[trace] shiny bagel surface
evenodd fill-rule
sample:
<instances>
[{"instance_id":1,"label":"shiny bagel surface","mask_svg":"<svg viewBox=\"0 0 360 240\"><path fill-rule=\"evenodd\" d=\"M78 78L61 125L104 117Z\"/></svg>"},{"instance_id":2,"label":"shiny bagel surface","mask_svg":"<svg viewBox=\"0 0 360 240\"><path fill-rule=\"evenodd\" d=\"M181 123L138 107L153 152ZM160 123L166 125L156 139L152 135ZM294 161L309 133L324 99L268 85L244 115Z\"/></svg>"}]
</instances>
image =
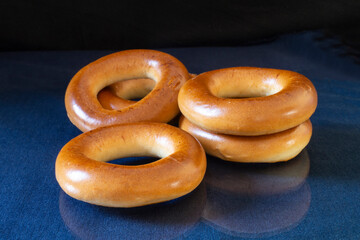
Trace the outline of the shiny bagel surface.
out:
<instances>
[{"instance_id":1,"label":"shiny bagel surface","mask_svg":"<svg viewBox=\"0 0 360 240\"><path fill-rule=\"evenodd\" d=\"M197 126L182 116L179 123L180 128L186 131L199 140L207 153L211 155L227 161L240 162L247 162L268 163L273 162L286 161L293 158L301 152L309 142L312 134L312 126L310 120L307 121L293 128L277 133L259 136L239 136L214 133L203 129Z\"/></svg>"},{"instance_id":2,"label":"shiny bagel surface","mask_svg":"<svg viewBox=\"0 0 360 240\"><path fill-rule=\"evenodd\" d=\"M251 136L261 135L279 132L292 128L308 120L315 110L317 105L317 93L311 81L304 76L298 73L284 70L248 67L235 67L233 68L221 69L208 72L201 74L185 83L181 89L179 95L179 106L182 113L188 120L204 129L215 132L234 135Z\"/></svg>"},{"instance_id":3,"label":"shiny bagel surface","mask_svg":"<svg viewBox=\"0 0 360 240\"><path fill-rule=\"evenodd\" d=\"M145 121L148 122L167 122L177 115L178 111L177 98L180 87L182 86L189 77L187 70L181 62L169 54L153 50L128 50L111 54L101 58L91 63L80 70L71 80L66 91L65 100L65 104L68 116L72 123L84 132L100 127L116 124ZM156 84L152 91L141 100L120 110L110 110L102 107L97 98L98 93L105 87L122 80L136 79L137 78L149 78L154 80Z\"/></svg>"},{"instance_id":4,"label":"shiny bagel surface","mask_svg":"<svg viewBox=\"0 0 360 240\"><path fill-rule=\"evenodd\" d=\"M99 128L82 134L68 142L62 149L57 158L55 167L57 180L62 189L70 196L79 200L98 205L114 207L130 207L141 206L165 201L177 198L190 192L198 186L204 177L206 166L206 158L205 153L199 142L189 134L179 129L163 123L130 123ZM133 166L118 165L104 162L114 159L131 156L155 156L162 159L148 164Z\"/></svg>"}]
</instances>

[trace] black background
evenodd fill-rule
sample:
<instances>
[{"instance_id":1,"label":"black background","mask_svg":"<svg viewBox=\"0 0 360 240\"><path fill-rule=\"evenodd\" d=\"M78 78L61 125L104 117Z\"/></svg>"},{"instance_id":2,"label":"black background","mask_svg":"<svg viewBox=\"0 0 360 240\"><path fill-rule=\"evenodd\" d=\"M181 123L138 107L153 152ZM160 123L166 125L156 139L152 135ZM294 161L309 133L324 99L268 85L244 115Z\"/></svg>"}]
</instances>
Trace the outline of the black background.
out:
<instances>
[{"instance_id":1,"label":"black background","mask_svg":"<svg viewBox=\"0 0 360 240\"><path fill-rule=\"evenodd\" d=\"M138 1L124 0L120 1L110 0L94 1L90 0L70 1L29 0L11 1L5 0L0 2L0 51L37 50L82 50L97 49L118 50L132 48L159 48L164 47L229 45L252 44L273 39L280 34L306 30L321 29L326 36L335 36L340 39L342 43L348 45L354 49L358 49L359 43L360 1L313 0L293 1L280 0L228 1Z\"/></svg>"}]
</instances>

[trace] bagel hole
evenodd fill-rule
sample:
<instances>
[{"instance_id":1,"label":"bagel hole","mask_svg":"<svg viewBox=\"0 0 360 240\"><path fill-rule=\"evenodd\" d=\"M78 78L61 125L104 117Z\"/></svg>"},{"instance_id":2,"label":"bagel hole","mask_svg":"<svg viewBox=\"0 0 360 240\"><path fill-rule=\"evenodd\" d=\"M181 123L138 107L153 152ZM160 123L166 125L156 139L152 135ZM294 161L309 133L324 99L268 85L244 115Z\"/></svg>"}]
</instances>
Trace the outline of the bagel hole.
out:
<instances>
[{"instance_id":1,"label":"bagel hole","mask_svg":"<svg viewBox=\"0 0 360 240\"><path fill-rule=\"evenodd\" d=\"M152 91L156 84L155 80L148 78L134 78L136 79L131 79L119 81L106 87L99 92L97 96L99 102L103 108L110 110L119 110L128 107L138 101L145 97Z\"/></svg>"},{"instance_id":2,"label":"bagel hole","mask_svg":"<svg viewBox=\"0 0 360 240\"><path fill-rule=\"evenodd\" d=\"M143 165L151 163L156 161L160 159L159 157L145 156L143 157L132 157L120 158L109 161L107 161L108 163L120 165L132 166Z\"/></svg>"},{"instance_id":3,"label":"bagel hole","mask_svg":"<svg viewBox=\"0 0 360 240\"><path fill-rule=\"evenodd\" d=\"M149 94L153 89L155 87L156 83L153 79L147 78L141 78L137 79L131 79L120 81L117 82L107 87L113 94L119 97L127 100L138 101L140 100Z\"/></svg>"},{"instance_id":4,"label":"bagel hole","mask_svg":"<svg viewBox=\"0 0 360 240\"><path fill-rule=\"evenodd\" d=\"M148 134L150 138L142 138L140 134L144 134L142 130L137 131L136 127L127 126L126 128L132 128L132 131L125 131L123 129L116 131L116 129L108 128L105 130L107 135L113 135L104 139L103 138L102 133L97 136L96 134L90 135L88 137L86 146L83 149L83 153L86 157L96 161L112 163L120 165L141 165L150 163L166 157L174 153L175 149L172 139L168 136L158 136L150 129ZM95 141L99 139L103 139L100 141Z\"/></svg>"},{"instance_id":5,"label":"bagel hole","mask_svg":"<svg viewBox=\"0 0 360 240\"><path fill-rule=\"evenodd\" d=\"M238 72L232 72L230 71L218 76L213 77L209 83L209 89L212 94L220 98L228 98L235 99L252 98L263 97L273 95L279 92L283 89L283 82L281 78L279 78L279 74L273 77L271 76L265 77L261 74L252 76L244 75L244 73L240 71Z\"/></svg>"},{"instance_id":6,"label":"bagel hole","mask_svg":"<svg viewBox=\"0 0 360 240\"><path fill-rule=\"evenodd\" d=\"M216 96L220 98L242 99L251 98L264 97L276 94L282 90L282 86L277 84L259 86L261 85L253 86L248 86L244 88L243 85L239 87L236 83L234 84L230 84L226 87L224 88L220 88L213 94Z\"/></svg>"}]
</instances>

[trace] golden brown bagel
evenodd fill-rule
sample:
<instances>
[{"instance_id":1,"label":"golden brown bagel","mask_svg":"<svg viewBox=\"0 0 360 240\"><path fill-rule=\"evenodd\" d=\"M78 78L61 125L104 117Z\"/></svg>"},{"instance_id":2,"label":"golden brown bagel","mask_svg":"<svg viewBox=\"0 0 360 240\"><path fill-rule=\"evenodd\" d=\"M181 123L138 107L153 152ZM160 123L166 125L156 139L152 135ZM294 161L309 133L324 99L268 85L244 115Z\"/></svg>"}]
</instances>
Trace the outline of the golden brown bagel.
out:
<instances>
[{"instance_id":1,"label":"golden brown bagel","mask_svg":"<svg viewBox=\"0 0 360 240\"><path fill-rule=\"evenodd\" d=\"M189 134L179 129L163 123L131 123L105 127L84 133L73 139L63 147L57 158L55 168L57 181L63 190L70 196L79 200L98 205L114 207L132 207L146 205L165 201L180 197L190 192L198 186L202 180L206 169L206 155L199 142ZM158 156L160 160L147 164L135 166L126 166L107 163L105 161L130 156Z\"/></svg>"},{"instance_id":2,"label":"golden brown bagel","mask_svg":"<svg viewBox=\"0 0 360 240\"><path fill-rule=\"evenodd\" d=\"M71 122L84 132L98 127L124 123L146 121L167 122L177 115L178 111L177 99L178 91L183 84L189 77L187 70L181 62L172 56L162 52L151 50L127 50L108 55L93 62L81 69L72 79L68 86L65 97L65 104L68 115ZM132 105L116 111L103 108L97 98L99 91L105 87L119 81L136 78L148 78L153 79L156 83L155 87L146 97Z\"/></svg>"},{"instance_id":3,"label":"golden brown bagel","mask_svg":"<svg viewBox=\"0 0 360 240\"><path fill-rule=\"evenodd\" d=\"M129 100L131 99L142 98L152 91L156 83L153 79L142 78L144 79L131 79L117 82L101 90L98 95L98 99L100 103L105 109L114 110L119 110L129 106L136 103L136 101ZM190 78L197 76L196 75L189 73Z\"/></svg>"},{"instance_id":4,"label":"golden brown bagel","mask_svg":"<svg viewBox=\"0 0 360 240\"><path fill-rule=\"evenodd\" d=\"M180 118L179 127L198 139L208 154L212 155L224 160L236 162L258 162L258 163L286 161L293 158L301 152L309 142L312 134L312 127L310 119L296 127L277 133L259 136L238 136L221 134L210 132L199 127L192 123L184 117Z\"/></svg>"},{"instance_id":5,"label":"golden brown bagel","mask_svg":"<svg viewBox=\"0 0 360 240\"><path fill-rule=\"evenodd\" d=\"M180 91L178 100L180 109L183 115L193 123L207 130L226 134L251 136L268 134L282 131L296 126L309 119L315 110L317 103L317 93L311 81L304 76L295 72L283 70L248 67L236 67L224 69L216 70L204 73L186 82ZM235 97L249 97L241 99L235 99Z\"/></svg>"}]
</instances>

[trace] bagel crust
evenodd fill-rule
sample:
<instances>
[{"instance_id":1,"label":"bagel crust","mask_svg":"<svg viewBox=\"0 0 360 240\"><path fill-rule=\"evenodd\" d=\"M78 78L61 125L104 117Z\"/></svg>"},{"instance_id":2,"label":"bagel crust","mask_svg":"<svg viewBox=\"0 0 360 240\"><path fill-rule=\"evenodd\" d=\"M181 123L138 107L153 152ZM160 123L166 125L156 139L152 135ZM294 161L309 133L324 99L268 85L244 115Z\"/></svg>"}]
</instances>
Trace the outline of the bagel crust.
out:
<instances>
[{"instance_id":1,"label":"bagel crust","mask_svg":"<svg viewBox=\"0 0 360 240\"><path fill-rule=\"evenodd\" d=\"M188 120L204 129L214 132L226 134L246 136L252 136L268 134L279 132L292 128L308 120L315 110L317 105L317 93L311 81L304 76L295 72L283 70L248 67L235 67L233 68L221 69L208 72L201 74L185 83L180 91L178 100L180 109L182 113Z\"/></svg>"},{"instance_id":2,"label":"bagel crust","mask_svg":"<svg viewBox=\"0 0 360 240\"><path fill-rule=\"evenodd\" d=\"M238 136L214 133L203 129L197 126L182 116L179 123L180 128L186 131L199 140L207 153L211 155L227 161L242 162L270 163L290 160L300 153L306 146L309 142L312 134L312 124L309 120L293 128L277 133L260 136Z\"/></svg>"},{"instance_id":3,"label":"bagel crust","mask_svg":"<svg viewBox=\"0 0 360 240\"><path fill-rule=\"evenodd\" d=\"M55 169L57 182L67 194L76 199L93 204L112 207L136 207L165 201L177 198L190 192L198 186L204 177L206 166L206 158L205 153L199 142L189 134L182 130L163 123L131 123L105 127L84 133L73 139L64 146L57 157ZM131 156L156 156L162 159L148 164L133 166L111 164L105 162L113 159Z\"/></svg>"},{"instance_id":4,"label":"bagel crust","mask_svg":"<svg viewBox=\"0 0 360 240\"><path fill-rule=\"evenodd\" d=\"M101 58L91 63L80 70L71 80L66 91L65 100L65 104L68 116L72 123L84 132L100 127L124 123L139 122L143 121L150 122L167 122L177 115L179 111L177 100L178 93L180 88L189 77L189 73L183 64L171 55L161 52L153 50L128 50L111 54ZM152 91L139 101L133 104L117 110L111 110L103 108L97 98L98 93L105 87L119 81L128 80L138 78L149 78L155 81L156 84Z\"/></svg>"}]
</instances>

